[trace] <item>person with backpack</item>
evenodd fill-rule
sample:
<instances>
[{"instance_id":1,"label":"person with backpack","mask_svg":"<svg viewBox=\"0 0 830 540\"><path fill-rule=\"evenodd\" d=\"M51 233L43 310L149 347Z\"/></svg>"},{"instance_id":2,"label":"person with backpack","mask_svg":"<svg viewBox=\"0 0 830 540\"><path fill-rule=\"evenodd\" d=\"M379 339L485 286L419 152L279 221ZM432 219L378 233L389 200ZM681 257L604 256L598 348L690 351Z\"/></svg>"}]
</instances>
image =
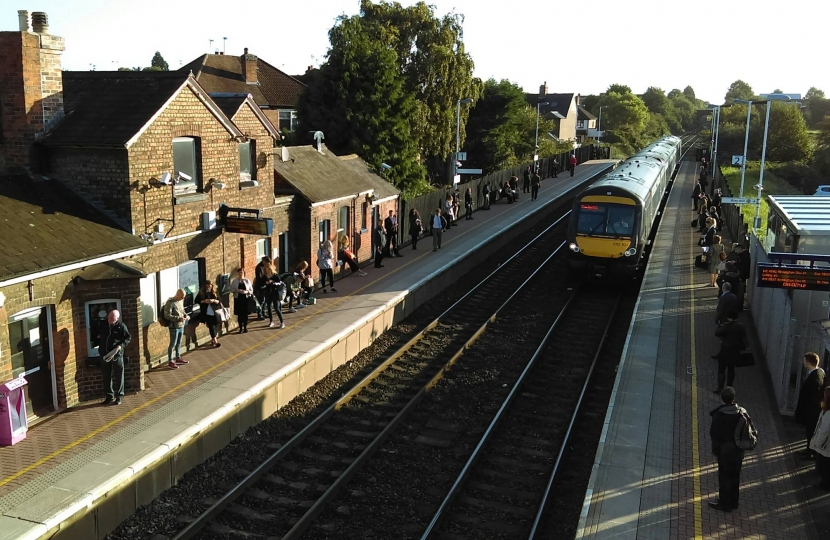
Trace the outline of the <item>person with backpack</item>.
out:
<instances>
[{"instance_id":1,"label":"person with backpack","mask_svg":"<svg viewBox=\"0 0 830 540\"><path fill-rule=\"evenodd\" d=\"M179 365L190 363L181 357L180 347L183 336L184 327L189 319L189 317L185 311L183 303L186 294L183 289L178 289L173 297L169 298L164 305L163 310L163 317L166 319L170 337L168 349L168 367L171 369L178 369Z\"/></svg>"},{"instance_id":2,"label":"person with backpack","mask_svg":"<svg viewBox=\"0 0 830 540\"><path fill-rule=\"evenodd\" d=\"M728 512L738 508L739 497L740 472L746 450L753 450L757 442L757 432L754 427L747 411L735 402L736 394L732 387L727 386L721 393L722 405L710 412L712 419L710 431L713 453L717 457L719 496L716 500L708 502L709 506L715 509Z\"/></svg>"}]
</instances>

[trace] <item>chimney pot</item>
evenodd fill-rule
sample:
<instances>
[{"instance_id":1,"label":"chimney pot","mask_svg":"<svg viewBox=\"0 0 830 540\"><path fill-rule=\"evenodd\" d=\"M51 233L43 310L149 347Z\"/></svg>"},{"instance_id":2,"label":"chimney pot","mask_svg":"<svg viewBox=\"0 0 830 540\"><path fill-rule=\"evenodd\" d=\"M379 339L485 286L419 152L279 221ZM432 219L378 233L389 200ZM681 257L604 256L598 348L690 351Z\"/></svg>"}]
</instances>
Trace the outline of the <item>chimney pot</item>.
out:
<instances>
[{"instance_id":1,"label":"chimney pot","mask_svg":"<svg viewBox=\"0 0 830 540\"><path fill-rule=\"evenodd\" d=\"M19 26L19 32L32 32L31 18L29 12L26 10L18 10Z\"/></svg>"},{"instance_id":2,"label":"chimney pot","mask_svg":"<svg viewBox=\"0 0 830 540\"><path fill-rule=\"evenodd\" d=\"M249 54L247 46L243 54L240 59L243 79L247 84L258 84L258 79L257 67L258 63L256 55Z\"/></svg>"},{"instance_id":3,"label":"chimney pot","mask_svg":"<svg viewBox=\"0 0 830 540\"><path fill-rule=\"evenodd\" d=\"M219 53L220 55L224 55L224 51L220 51Z\"/></svg>"},{"instance_id":4,"label":"chimney pot","mask_svg":"<svg viewBox=\"0 0 830 540\"><path fill-rule=\"evenodd\" d=\"M46 12L32 12L32 24L34 31L39 34L48 34L48 18Z\"/></svg>"},{"instance_id":5,"label":"chimney pot","mask_svg":"<svg viewBox=\"0 0 830 540\"><path fill-rule=\"evenodd\" d=\"M244 49L244 54L247 55L248 53L248 49L246 46Z\"/></svg>"},{"instance_id":6,"label":"chimney pot","mask_svg":"<svg viewBox=\"0 0 830 540\"><path fill-rule=\"evenodd\" d=\"M309 65L307 69L307 71L311 71L314 70L314 66L313 65Z\"/></svg>"},{"instance_id":7,"label":"chimney pot","mask_svg":"<svg viewBox=\"0 0 830 540\"><path fill-rule=\"evenodd\" d=\"M546 81L540 87L540 96L544 96L548 94L548 87Z\"/></svg>"}]
</instances>

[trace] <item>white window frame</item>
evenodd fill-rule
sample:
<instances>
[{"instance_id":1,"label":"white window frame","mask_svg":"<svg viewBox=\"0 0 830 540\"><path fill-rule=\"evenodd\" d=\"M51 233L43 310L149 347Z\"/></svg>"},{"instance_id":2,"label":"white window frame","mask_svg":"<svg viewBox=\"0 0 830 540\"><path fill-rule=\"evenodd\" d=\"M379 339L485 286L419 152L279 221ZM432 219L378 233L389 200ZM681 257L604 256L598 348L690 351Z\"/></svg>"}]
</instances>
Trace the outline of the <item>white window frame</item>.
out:
<instances>
[{"instance_id":1,"label":"white window frame","mask_svg":"<svg viewBox=\"0 0 830 540\"><path fill-rule=\"evenodd\" d=\"M349 235L350 231L351 207L349 206L342 206L338 208L338 226L337 230L338 236L338 241L340 236Z\"/></svg>"},{"instance_id":2,"label":"white window frame","mask_svg":"<svg viewBox=\"0 0 830 540\"><path fill-rule=\"evenodd\" d=\"M121 299L108 298L106 299L101 299L85 302L84 307L84 312L86 328L86 334L87 356L91 358L96 358L100 356L99 351L91 346L91 334L92 328L89 315L90 305L98 304L115 303L116 305L115 309L121 312Z\"/></svg>"},{"instance_id":3,"label":"white window frame","mask_svg":"<svg viewBox=\"0 0 830 540\"><path fill-rule=\"evenodd\" d=\"M326 219L324 220L320 220L318 228L318 248L325 241L330 239L331 227L331 219Z\"/></svg>"},{"instance_id":4,"label":"white window frame","mask_svg":"<svg viewBox=\"0 0 830 540\"><path fill-rule=\"evenodd\" d=\"M177 137L172 140L171 147L173 150L173 175L174 179L178 179L180 171L191 175L191 181L178 180L174 188L174 195L186 195L193 194L199 191L201 186L201 180L199 170L200 151L198 139L195 137ZM193 164L192 171L186 171L176 168L176 153L174 148L176 143L183 143L188 142L192 143Z\"/></svg>"},{"instance_id":5,"label":"white window frame","mask_svg":"<svg viewBox=\"0 0 830 540\"><path fill-rule=\"evenodd\" d=\"M197 277L194 291L185 290L189 295L191 293L194 301L200 287L199 278L199 260L190 260L171 268L165 269L159 272L159 297L161 304L174 295L179 288L186 288L181 286L181 269L186 266L189 268L195 265ZM190 305L184 305L189 313L194 310L195 302Z\"/></svg>"},{"instance_id":6,"label":"white window frame","mask_svg":"<svg viewBox=\"0 0 830 540\"><path fill-rule=\"evenodd\" d=\"M142 315L142 327L146 327L158 320L158 286L156 273L151 273L144 278L140 279L140 296Z\"/></svg>"},{"instance_id":7,"label":"white window frame","mask_svg":"<svg viewBox=\"0 0 830 540\"><path fill-rule=\"evenodd\" d=\"M292 109L279 109L278 112L279 119L278 124L278 129L280 130L284 129L281 127L283 120L283 114L290 114L289 121L289 131L294 131L297 126L297 111Z\"/></svg>"},{"instance_id":8,"label":"white window frame","mask_svg":"<svg viewBox=\"0 0 830 540\"><path fill-rule=\"evenodd\" d=\"M259 239L256 242L256 257L257 261L261 261L263 257L267 256L271 257L271 237Z\"/></svg>"}]
</instances>

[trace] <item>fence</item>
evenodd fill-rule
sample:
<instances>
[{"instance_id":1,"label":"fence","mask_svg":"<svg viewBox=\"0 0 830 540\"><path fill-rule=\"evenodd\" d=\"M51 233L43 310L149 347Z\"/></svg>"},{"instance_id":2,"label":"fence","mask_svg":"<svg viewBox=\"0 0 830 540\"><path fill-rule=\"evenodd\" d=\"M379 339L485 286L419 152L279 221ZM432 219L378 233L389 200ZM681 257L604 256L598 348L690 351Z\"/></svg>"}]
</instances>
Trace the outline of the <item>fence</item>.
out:
<instances>
[{"instance_id":1,"label":"fence","mask_svg":"<svg viewBox=\"0 0 830 540\"><path fill-rule=\"evenodd\" d=\"M472 188L473 204L475 209L481 208L484 201L483 186L489 184L491 191L497 190L500 185L507 182L514 174L521 179L524 170L529 166L534 166L532 161L464 182L452 187L447 186L413 198L401 198L399 209L399 232L401 244L408 243L410 239L410 232L409 211L414 208L418 210L425 228L428 228L429 217L438 207L443 211L443 205L447 198L457 187L461 194L461 212L464 212L464 198L467 188ZM564 152L557 155L539 160L539 173L543 180L552 176L555 163L559 172L566 169L571 152ZM610 147L596 149L593 145L581 147L575 150L578 163L583 163L591 159L598 159L607 158L610 152Z\"/></svg>"},{"instance_id":2,"label":"fence","mask_svg":"<svg viewBox=\"0 0 830 540\"><path fill-rule=\"evenodd\" d=\"M749 249L750 245L750 241L749 228L741 211L741 206L729 203L725 203L721 205L721 217L724 223L724 227L728 232L729 238ZM713 171L713 184L714 188L720 188L724 197L732 197L733 195L723 177L719 164L715 164Z\"/></svg>"}]
</instances>

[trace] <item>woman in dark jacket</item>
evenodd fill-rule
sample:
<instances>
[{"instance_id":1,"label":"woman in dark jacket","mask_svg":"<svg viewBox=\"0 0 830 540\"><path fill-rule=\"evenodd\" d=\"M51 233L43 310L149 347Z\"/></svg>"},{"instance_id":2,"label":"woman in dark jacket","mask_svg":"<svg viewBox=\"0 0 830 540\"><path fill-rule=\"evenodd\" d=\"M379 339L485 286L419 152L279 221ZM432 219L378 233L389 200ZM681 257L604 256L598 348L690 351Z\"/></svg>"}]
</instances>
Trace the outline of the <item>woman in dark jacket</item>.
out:
<instances>
[{"instance_id":1,"label":"woman in dark jacket","mask_svg":"<svg viewBox=\"0 0 830 540\"><path fill-rule=\"evenodd\" d=\"M263 266L264 288L264 294L266 305L269 306L269 328L275 327L273 320L273 311L275 311L279 319L280 323L279 328L285 328L285 325L281 309L281 305L287 291L287 287L280 277L271 263L267 263Z\"/></svg>"},{"instance_id":2,"label":"woman in dark jacket","mask_svg":"<svg viewBox=\"0 0 830 540\"><path fill-rule=\"evenodd\" d=\"M417 243L423 228L419 213L417 209L414 208L409 211L409 230L412 241L412 249L415 250L417 249Z\"/></svg>"},{"instance_id":3,"label":"woman in dark jacket","mask_svg":"<svg viewBox=\"0 0 830 540\"><path fill-rule=\"evenodd\" d=\"M212 282L208 280L204 284L196 297L195 302L200 305L199 321L206 325L210 334L212 347L219 347L217 332L217 317L216 312L223 307L215 291L215 288Z\"/></svg>"}]
</instances>

